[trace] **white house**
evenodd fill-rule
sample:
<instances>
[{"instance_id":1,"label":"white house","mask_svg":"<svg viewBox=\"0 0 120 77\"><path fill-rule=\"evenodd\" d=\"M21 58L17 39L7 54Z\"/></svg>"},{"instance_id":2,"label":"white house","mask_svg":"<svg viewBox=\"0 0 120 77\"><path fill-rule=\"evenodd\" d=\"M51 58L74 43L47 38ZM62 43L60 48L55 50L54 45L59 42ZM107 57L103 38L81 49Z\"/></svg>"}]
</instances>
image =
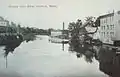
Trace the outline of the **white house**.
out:
<instances>
[{"instance_id":1,"label":"white house","mask_svg":"<svg viewBox=\"0 0 120 77\"><path fill-rule=\"evenodd\" d=\"M120 28L120 11L115 12L104 15L100 16L96 19L99 21L100 31L99 30L100 35L100 39L103 43L114 44L115 41L117 41L115 40L120 41L120 34L119 36Z\"/></svg>"},{"instance_id":2,"label":"white house","mask_svg":"<svg viewBox=\"0 0 120 77\"><path fill-rule=\"evenodd\" d=\"M5 20L3 19L5 18L0 17L0 26L8 26L9 25L9 21Z\"/></svg>"}]
</instances>

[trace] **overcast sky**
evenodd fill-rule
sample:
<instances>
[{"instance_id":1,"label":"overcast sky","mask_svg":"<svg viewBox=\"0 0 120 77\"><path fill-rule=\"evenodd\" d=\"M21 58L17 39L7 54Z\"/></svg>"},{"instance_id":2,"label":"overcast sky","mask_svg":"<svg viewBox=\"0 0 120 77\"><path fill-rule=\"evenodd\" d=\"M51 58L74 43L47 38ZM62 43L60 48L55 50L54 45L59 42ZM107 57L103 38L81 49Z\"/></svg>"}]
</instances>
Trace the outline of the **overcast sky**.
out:
<instances>
[{"instance_id":1,"label":"overcast sky","mask_svg":"<svg viewBox=\"0 0 120 77\"><path fill-rule=\"evenodd\" d=\"M85 16L93 16L97 17L104 14L111 12L113 12L113 8L116 11L120 10L120 0L0 0L0 16L1 16L10 21L12 21L23 26L37 27L40 28L47 29L49 28L62 29L62 23L64 20L65 24L65 28L67 28L69 22L76 21L78 18L83 20ZM40 6L42 5L46 6L53 5L57 7L32 7L34 8L20 7L21 6L25 6L27 5L31 5L35 6L40 5ZM12 6L19 6L19 8L11 7Z\"/></svg>"}]
</instances>

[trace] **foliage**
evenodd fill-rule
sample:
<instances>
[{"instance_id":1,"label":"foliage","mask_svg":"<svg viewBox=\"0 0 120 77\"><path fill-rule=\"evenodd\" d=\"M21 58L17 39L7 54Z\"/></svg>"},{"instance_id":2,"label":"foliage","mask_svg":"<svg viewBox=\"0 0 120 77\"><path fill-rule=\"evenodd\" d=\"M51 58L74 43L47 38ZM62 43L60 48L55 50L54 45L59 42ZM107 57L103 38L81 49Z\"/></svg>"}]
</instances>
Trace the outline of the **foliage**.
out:
<instances>
[{"instance_id":1,"label":"foliage","mask_svg":"<svg viewBox=\"0 0 120 77\"><path fill-rule=\"evenodd\" d=\"M77 55L76 53L77 57L82 57L83 54L85 57L85 59L86 61L91 63L94 56L95 55L92 44L91 45L92 37L89 36L89 34L93 34L97 32L98 29L95 23L95 18L91 16L88 17L86 17L85 22L86 23L82 24L82 21L78 19L76 22L69 23L68 27L70 35L71 35L70 41L69 45L70 43L70 47L69 47L71 51L73 51L77 53ZM94 32L87 32L86 28L84 28L88 26L91 27L96 27L96 31Z\"/></svg>"}]
</instances>

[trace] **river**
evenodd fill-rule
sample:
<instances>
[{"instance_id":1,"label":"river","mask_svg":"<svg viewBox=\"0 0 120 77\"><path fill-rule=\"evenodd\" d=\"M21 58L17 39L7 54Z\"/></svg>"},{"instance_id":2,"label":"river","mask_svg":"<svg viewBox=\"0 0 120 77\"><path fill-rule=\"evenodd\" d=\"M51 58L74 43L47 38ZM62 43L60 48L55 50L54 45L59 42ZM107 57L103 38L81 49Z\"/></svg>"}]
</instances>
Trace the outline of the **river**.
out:
<instances>
[{"instance_id":1,"label":"river","mask_svg":"<svg viewBox=\"0 0 120 77\"><path fill-rule=\"evenodd\" d=\"M28 42L23 42L14 50L13 55L11 52L7 57L7 68L5 67L6 61L3 54L4 52L4 47L0 47L0 77L109 77L99 70L99 63L98 61L94 59L95 60L91 63L86 62L84 58L84 56L80 58L77 58L75 52L70 52L68 51L69 45L67 44L64 45L64 52L62 49L62 44L60 44L50 43L48 40L49 37L47 36L38 36L38 38L36 40Z\"/></svg>"}]
</instances>

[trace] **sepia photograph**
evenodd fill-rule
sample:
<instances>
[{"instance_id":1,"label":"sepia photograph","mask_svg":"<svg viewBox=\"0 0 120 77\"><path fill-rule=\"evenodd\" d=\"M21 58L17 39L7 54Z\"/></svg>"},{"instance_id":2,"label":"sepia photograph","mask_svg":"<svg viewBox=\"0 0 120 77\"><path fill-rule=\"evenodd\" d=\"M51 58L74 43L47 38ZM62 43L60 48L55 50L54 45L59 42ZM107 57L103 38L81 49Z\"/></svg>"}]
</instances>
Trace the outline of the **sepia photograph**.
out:
<instances>
[{"instance_id":1,"label":"sepia photograph","mask_svg":"<svg viewBox=\"0 0 120 77\"><path fill-rule=\"evenodd\" d=\"M120 33L119 35L120 29L120 0L0 0L0 77L120 77Z\"/></svg>"}]
</instances>

